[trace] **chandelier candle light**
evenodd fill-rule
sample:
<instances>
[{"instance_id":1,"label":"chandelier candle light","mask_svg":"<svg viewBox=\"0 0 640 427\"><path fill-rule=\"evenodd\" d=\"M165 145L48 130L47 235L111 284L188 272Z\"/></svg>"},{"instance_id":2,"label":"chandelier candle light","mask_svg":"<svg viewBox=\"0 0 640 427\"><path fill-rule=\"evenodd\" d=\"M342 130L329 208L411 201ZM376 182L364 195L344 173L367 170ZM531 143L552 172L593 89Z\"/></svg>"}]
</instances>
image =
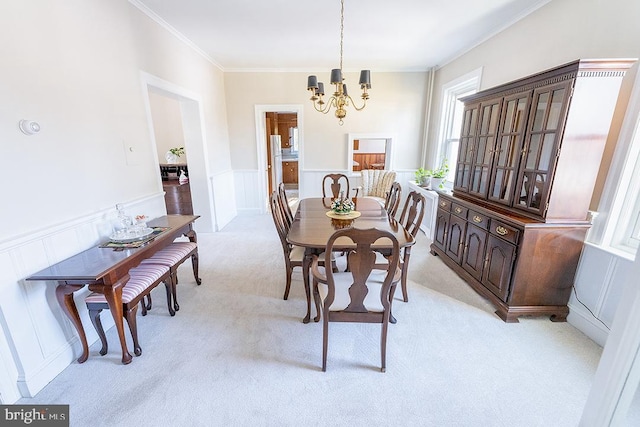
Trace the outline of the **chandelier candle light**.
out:
<instances>
[{"instance_id":1,"label":"chandelier candle light","mask_svg":"<svg viewBox=\"0 0 640 427\"><path fill-rule=\"evenodd\" d=\"M335 91L326 103L323 99L324 94L324 84L318 81L315 75L308 76L308 85L307 90L312 92L311 100L316 110L325 114L329 112L333 106L335 109L335 115L339 120L339 124L343 126L343 120L346 115L345 107L352 105L356 111L360 111L366 107L366 101L370 98L367 90L371 88L370 74L370 70L361 70L359 82L362 92L363 105L360 107L356 106L353 100L348 94L346 84L342 75L343 61L343 44L344 22L344 0L341 0L340 48L340 69L331 69L331 84L335 85Z\"/></svg>"}]
</instances>

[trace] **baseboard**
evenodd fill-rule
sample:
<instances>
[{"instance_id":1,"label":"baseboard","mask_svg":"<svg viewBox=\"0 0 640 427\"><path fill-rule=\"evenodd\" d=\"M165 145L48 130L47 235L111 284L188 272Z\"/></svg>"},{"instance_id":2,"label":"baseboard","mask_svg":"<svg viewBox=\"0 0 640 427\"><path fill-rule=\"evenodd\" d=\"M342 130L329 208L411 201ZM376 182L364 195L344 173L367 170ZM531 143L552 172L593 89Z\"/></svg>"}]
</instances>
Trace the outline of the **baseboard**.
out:
<instances>
[{"instance_id":1,"label":"baseboard","mask_svg":"<svg viewBox=\"0 0 640 427\"><path fill-rule=\"evenodd\" d=\"M610 331L599 321L590 314L583 306L571 304L571 300L568 305L569 309L569 314L566 321L582 332L598 344L603 347L606 343Z\"/></svg>"},{"instance_id":2,"label":"baseboard","mask_svg":"<svg viewBox=\"0 0 640 427\"><path fill-rule=\"evenodd\" d=\"M71 364L76 362L77 355L81 354L81 343L76 335L74 338L61 347L56 354L44 359L45 363L38 369L32 370L28 375L19 375L17 381L18 388L22 397L33 397L66 368ZM89 345L94 344L89 341Z\"/></svg>"}]
</instances>

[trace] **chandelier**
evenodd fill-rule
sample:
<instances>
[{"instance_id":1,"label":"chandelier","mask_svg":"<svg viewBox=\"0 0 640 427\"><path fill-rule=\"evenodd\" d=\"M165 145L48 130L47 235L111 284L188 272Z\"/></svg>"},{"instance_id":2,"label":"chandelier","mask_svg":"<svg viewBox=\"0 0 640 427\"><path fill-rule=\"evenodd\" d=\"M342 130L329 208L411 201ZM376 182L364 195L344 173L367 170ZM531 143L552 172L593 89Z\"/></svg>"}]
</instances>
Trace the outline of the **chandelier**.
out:
<instances>
[{"instance_id":1,"label":"chandelier","mask_svg":"<svg viewBox=\"0 0 640 427\"><path fill-rule=\"evenodd\" d=\"M359 82L362 92L361 97L364 103L359 108L348 94L347 87L342 75L343 61L343 44L344 22L344 0L341 0L340 42L340 69L331 69L331 84L335 85L335 92L326 102L323 98L324 94L324 84L318 81L315 75L308 76L308 85L307 90L311 91L312 95L310 99L313 103L315 109L321 113L326 114L330 111L332 107L335 108L335 115L339 120L339 124L343 126L343 120L347 113L345 107L352 105L356 111L360 111L365 108L366 102L369 98L367 90L371 88L370 75L370 70L361 70Z\"/></svg>"}]
</instances>

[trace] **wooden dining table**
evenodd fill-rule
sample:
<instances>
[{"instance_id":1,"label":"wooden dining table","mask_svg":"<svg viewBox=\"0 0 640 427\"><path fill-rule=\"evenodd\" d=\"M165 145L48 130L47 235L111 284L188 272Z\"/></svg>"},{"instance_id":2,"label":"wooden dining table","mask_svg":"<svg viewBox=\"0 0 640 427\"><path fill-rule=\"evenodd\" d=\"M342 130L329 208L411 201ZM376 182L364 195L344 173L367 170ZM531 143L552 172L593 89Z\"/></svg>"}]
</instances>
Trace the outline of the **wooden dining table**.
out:
<instances>
[{"instance_id":1,"label":"wooden dining table","mask_svg":"<svg viewBox=\"0 0 640 427\"><path fill-rule=\"evenodd\" d=\"M360 216L354 219L336 219L327 216L332 200L331 198L308 198L300 200L299 205L287 236L288 243L306 248L302 267L304 285L307 301L307 312L302 322L309 323L311 316L311 293L309 273L313 255L317 255L323 252L329 239L333 233L342 228L351 227L362 229L374 228L391 232L398 241L400 248L406 248L409 252L416 239L396 220L388 215L387 211L376 199L364 197L352 199L355 204L355 211L360 213ZM382 239L373 246L382 249L390 249L392 245L390 239ZM353 243L342 246L337 240L334 249L345 250L354 248Z\"/></svg>"},{"instance_id":2,"label":"wooden dining table","mask_svg":"<svg viewBox=\"0 0 640 427\"><path fill-rule=\"evenodd\" d=\"M200 216L194 215L166 215L148 222L148 227L162 229L154 238L136 248L95 246L48 267L26 278L31 281L48 281L56 283L56 298L63 311L72 322L80 338L83 350L77 362L82 363L87 360L89 353L86 335L73 297L73 293L87 285L90 291L104 294L114 320L122 349L122 364L131 363L132 357L127 348L124 332L123 315L122 289L129 279L129 270L139 265L141 261L152 256L156 252L171 244L177 237L186 236L192 242L197 243L197 236L192 223Z\"/></svg>"}]
</instances>

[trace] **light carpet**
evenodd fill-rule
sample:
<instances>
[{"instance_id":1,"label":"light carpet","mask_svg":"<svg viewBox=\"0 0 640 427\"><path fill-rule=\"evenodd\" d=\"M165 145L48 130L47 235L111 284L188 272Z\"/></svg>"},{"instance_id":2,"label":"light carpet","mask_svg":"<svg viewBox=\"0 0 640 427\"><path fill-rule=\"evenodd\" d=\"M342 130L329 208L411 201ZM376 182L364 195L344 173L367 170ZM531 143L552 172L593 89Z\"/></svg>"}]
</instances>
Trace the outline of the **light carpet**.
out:
<instances>
[{"instance_id":1,"label":"light carpet","mask_svg":"<svg viewBox=\"0 0 640 427\"><path fill-rule=\"evenodd\" d=\"M428 251L429 240L420 234L410 260L409 303L396 299L393 311L399 322L389 328L386 373L380 373L379 324L330 323L327 373L321 371L322 323L302 324L306 304L300 271L295 270L290 298L284 302L284 265L281 247L269 215L241 216L219 233L199 235L201 286L195 286L189 262L180 267L178 293L180 310L173 318L168 315L163 288L153 290L154 306L146 317L137 317L143 354L124 367L114 327L107 332L110 348L106 357L98 355L99 343L92 345L88 362L71 364L34 398L23 398L19 404L70 404L71 426L210 426L214 425L255 426L577 426L602 349L568 323L553 323L545 318L523 318L519 324L505 324L493 313L494 309Z\"/></svg>"}]
</instances>

